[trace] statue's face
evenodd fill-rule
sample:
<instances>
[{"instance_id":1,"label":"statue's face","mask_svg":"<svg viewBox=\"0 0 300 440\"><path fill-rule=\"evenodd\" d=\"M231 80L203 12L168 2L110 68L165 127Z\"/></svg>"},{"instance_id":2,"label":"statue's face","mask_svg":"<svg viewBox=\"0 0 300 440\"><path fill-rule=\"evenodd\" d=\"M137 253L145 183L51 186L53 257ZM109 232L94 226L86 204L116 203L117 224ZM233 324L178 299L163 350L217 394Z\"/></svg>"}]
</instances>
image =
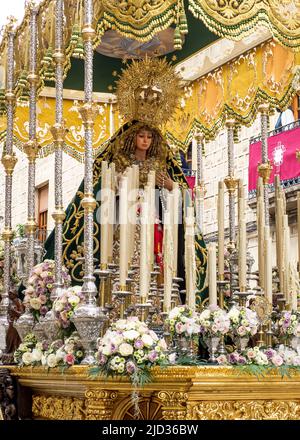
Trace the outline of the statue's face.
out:
<instances>
[{"instance_id":1,"label":"statue's face","mask_svg":"<svg viewBox=\"0 0 300 440\"><path fill-rule=\"evenodd\" d=\"M152 140L153 135L152 132L146 129L142 129L137 133L136 140L136 148L139 150L146 151L150 148Z\"/></svg>"}]
</instances>

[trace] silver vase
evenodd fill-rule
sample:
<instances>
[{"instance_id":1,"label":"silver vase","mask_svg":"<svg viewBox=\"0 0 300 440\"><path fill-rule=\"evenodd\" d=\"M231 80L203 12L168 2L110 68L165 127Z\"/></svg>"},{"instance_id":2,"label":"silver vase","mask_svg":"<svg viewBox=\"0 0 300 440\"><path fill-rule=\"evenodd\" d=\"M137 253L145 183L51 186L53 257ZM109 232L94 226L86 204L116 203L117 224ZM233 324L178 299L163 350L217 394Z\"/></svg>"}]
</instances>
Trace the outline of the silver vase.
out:
<instances>
[{"instance_id":1,"label":"silver vase","mask_svg":"<svg viewBox=\"0 0 300 440\"><path fill-rule=\"evenodd\" d=\"M217 363L218 348L219 346L220 340L220 336L210 335L206 340L208 346L209 354L209 360L207 360L211 363Z\"/></svg>"},{"instance_id":2,"label":"silver vase","mask_svg":"<svg viewBox=\"0 0 300 440\"><path fill-rule=\"evenodd\" d=\"M26 308L24 314L20 316L18 320L14 321L14 324L13 324L17 331L20 337L21 341L23 341L25 337L28 333L31 333L34 326L34 319L32 314L29 310L29 308Z\"/></svg>"},{"instance_id":3,"label":"silver vase","mask_svg":"<svg viewBox=\"0 0 300 440\"><path fill-rule=\"evenodd\" d=\"M249 337L247 336L236 336L234 340L235 343L239 352L242 352L246 350L249 341Z\"/></svg>"}]
</instances>

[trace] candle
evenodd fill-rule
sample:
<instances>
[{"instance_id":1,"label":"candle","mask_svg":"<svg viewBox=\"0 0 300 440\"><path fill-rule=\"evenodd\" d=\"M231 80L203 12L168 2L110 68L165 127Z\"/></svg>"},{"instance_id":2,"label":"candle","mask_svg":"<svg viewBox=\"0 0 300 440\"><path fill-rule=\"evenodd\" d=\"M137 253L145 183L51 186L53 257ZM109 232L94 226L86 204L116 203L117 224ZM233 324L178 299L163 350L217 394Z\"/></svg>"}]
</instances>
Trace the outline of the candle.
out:
<instances>
[{"instance_id":1,"label":"candle","mask_svg":"<svg viewBox=\"0 0 300 440\"><path fill-rule=\"evenodd\" d=\"M290 238L288 222L288 217L287 215L283 215L283 242L284 240L283 249L283 292L287 303L290 304L289 289L289 240Z\"/></svg>"},{"instance_id":2,"label":"candle","mask_svg":"<svg viewBox=\"0 0 300 440\"><path fill-rule=\"evenodd\" d=\"M224 278L224 183L225 182L222 181L218 182L218 214L217 212L218 218L218 272L219 280L223 280Z\"/></svg>"},{"instance_id":3,"label":"candle","mask_svg":"<svg viewBox=\"0 0 300 440\"><path fill-rule=\"evenodd\" d=\"M283 201L279 193L275 200L276 208L275 212L276 218L276 256L280 286L280 292L284 291L283 290L283 255L284 251L283 246L283 216L284 214Z\"/></svg>"},{"instance_id":4,"label":"candle","mask_svg":"<svg viewBox=\"0 0 300 440\"><path fill-rule=\"evenodd\" d=\"M167 209L164 216L164 227L163 244L164 266L164 300L163 304L164 312L169 312L171 305L172 280L173 276L173 244L171 215L172 197L173 197L171 193L167 193Z\"/></svg>"},{"instance_id":5,"label":"candle","mask_svg":"<svg viewBox=\"0 0 300 440\"><path fill-rule=\"evenodd\" d=\"M147 192L146 190L144 196L142 200L141 211L141 227L140 234L141 232L140 249L140 294L142 298L147 299L148 294L149 282L148 284L149 278L149 268L147 254L148 254L147 243L147 229L148 231L147 225L149 213L149 206L147 198Z\"/></svg>"},{"instance_id":6,"label":"candle","mask_svg":"<svg viewBox=\"0 0 300 440\"><path fill-rule=\"evenodd\" d=\"M149 188L149 203L150 205L149 210L148 229L149 239L147 239L151 242L149 244L150 270L153 270L154 260L154 235L155 213L155 171L151 170L148 176L148 181L147 185Z\"/></svg>"},{"instance_id":7,"label":"candle","mask_svg":"<svg viewBox=\"0 0 300 440\"><path fill-rule=\"evenodd\" d=\"M108 261L112 263L113 257L113 235L115 220L115 165L116 164L112 163L110 164L111 176L110 188L109 197L109 214L108 235L108 245L107 243L108 251Z\"/></svg>"},{"instance_id":8,"label":"candle","mask_svg":"<svg viewBox=\"0 0 300 440\"><path fill-rule=\"evenodd\" d=\"M173 191L172 189L173 196L173 216L174 214L173 223L173 233L174 241L173 248L174 246L173 257L173 276L176 277L177 275L177 271L178 249L178 225L179 203L179 187L178 183L173 182Z\"/></svg>"},{"instance_id":9,"label":"candle","mask_svg":"<svg viewBox=\"0 0 300 440\"><path fill-rule=\"evenodd\" d=\"M212 305L217 305L217 294L216 273L216 244L214 243L209 243L208 246L208 269L209 291L209 304Z\"/></svg>"},{"instance_id":10,"label":"candle","mask_svg":"<svg viewBox=\"0 0 300 440\"><path fill-rule=\"evenodd\" d=\"M245 203L243 181L239 179L239 183L238 194L239 195L238 202L238 215L239 229L238 227L239 233L239 250L238 259L239 281L239 288L241 292L246 292L247 282L246 276L247 276L246 251L246 230L245 207Z\"/></svg>"},{"instance_id":11,"label":"candle","mask_svg":"<svg viewBox=\"0 0 300 440\"><path fill-rule=\"evenodd\" d=\"M197 170L197 141L194 137L192 140L192 170L196 172Z\"/></svg>"},{"instance_id":12,"label":"candle","mask_svg":"<svg viewBox=\"0 0 300 440\"><path fill-rule=\"evenodd\" d=\"M127 219L128 209L128 179L125 175L120 178L119 197L119 208L120 238L120 256L119 260L120 280L120 287L125 289L128 269L128 257L127 253L128 247L127 239L128 235L128 223Z\"/></svg>"},{"instance_id":13,"label":"candle","mask_svg":"<svg viewBox=\"0 0 300 440\"><path fill-rule=\"evenodd\" d=\"M258 260L259 280L259 284L262 289L264 286L264 235L265 217L264 204L263 197L259 195L257 202L257 219L258 241Z\"/></svg>"},{"instance_id":14,"label":"candle","mask_svg":"<svg viewBox=\"0 0 300 440\"><path fill-rule=\"evenodd\" d=\"M264 260L265 274L264 281L265 279L264 290L265 297L272 306L273 297L272 290L272 256L271 243L270 230L269 226L265 226L264 229Z\"/></svg>"},{"instance_id":15,"label":"candle","mask_svg":"<svg viewBox=\"0 0 300 440\"><path fill-rule=\"evenodd\" d=\"M194 207L187 207L187 216L185 221L186 225L185 232L185 262L186 284L186 302L189 307L194 310L195 308L196 279L196 269L195 246L195 226Z\"/></svg>"},{"instance_id":16,"label":"candle","mask_svg":"<svg viewBox=\"0 0 300 440\"><path fill-rule=\"evenodd\" d=\"M108 261L108 235L109 213L109 196L111 175L111 171L108 170L108 165L106 161L102 161L101 166L101 204L100 217L101 229L100 252L100 259L101 265L106 266Z\"/></svg>"}]
</instances>

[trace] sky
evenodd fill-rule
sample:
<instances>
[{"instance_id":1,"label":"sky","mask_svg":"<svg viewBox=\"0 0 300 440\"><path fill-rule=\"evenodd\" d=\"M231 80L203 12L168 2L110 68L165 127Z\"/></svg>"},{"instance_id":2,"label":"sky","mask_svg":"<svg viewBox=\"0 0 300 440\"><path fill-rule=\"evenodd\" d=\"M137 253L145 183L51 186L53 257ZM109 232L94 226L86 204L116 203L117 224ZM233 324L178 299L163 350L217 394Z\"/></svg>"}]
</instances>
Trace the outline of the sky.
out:
<instances>
[{"instance_id":1,"label":"sky","mask_svg":"<svg viewBox=\"0 0 300 440\"><path fill-rule=\"evenodd\" d=\"M1 4L0 25L0 30L7 22L7 17L11 15L12 15L17 18L19 23L21 22L24 15L25 7L25 0L1 0ZM36 3L40 3L41 0L37 0Z\"/></svg>"}]
</instances>

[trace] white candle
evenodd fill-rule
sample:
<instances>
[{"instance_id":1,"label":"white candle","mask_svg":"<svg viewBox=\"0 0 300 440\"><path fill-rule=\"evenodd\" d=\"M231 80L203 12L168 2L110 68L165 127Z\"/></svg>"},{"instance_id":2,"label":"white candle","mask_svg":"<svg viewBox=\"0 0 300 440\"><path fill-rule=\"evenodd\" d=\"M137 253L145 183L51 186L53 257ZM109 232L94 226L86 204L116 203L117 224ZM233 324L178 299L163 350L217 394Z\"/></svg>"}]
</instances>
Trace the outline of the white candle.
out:
<instances>
[{"instance_id":1,"label":"white candle","mask_svg":"<svg viewBox=\"0 0 300 440\"><path fill-rule=\"evenodd\" d=\"M109 213L109 193L110 185L111 173L108 169L108 165L106 161L102 161L101 166L101 203L100 216L101 230L100 253L100 260L102 265L107 265L108 259L108 235Z\"/></svg>"},{"instance_id":2,"label":"white candle","mask_svg":"<svg viewBox=\"0 0 300 440\"><path fill-rule=\"evenodd\" d=\"M218 274L219 280L223 280L224 278L224 183L225 182L221 181L218 184Z\"/></svg>"},{"instance_id":3,"label":"white candle","mask_svg":"<svg viewBox=\"0 0 300 440\"><path fill-rule=\"evenodd\" d=\"M195 308L196 280L196 269L195 246L195 236L194 238L195 230L195 226L194 207L187 207L187 213L185 229L185 262L186 284L186 302L189 307L194 310Z\"/></svg>"},{"instance_id":4,"label":"white candle","mask_svg":"<svg viewBox=\"0 0 300 440\"><path fill-rule=\"evenodd\" d=\"M147 185L149 188L149 209L148 230L149 238L148 240L150 241L149 246L150 268L150 270L153 270L154 262L154 235L155 213L155 171L151 170L149 174L148 179Z\"/></svg>"},{"instance_id":5,"label":"white candle","mask_svg":"<svg viewBox=\"0 0 300 440\"><path fill-rule=\"evenodd\" d=\"M149 206L147 198L147 192L146 190L143 198L141 206L141 227L140 234L141 232L140 247L140 293L141 297L147 299L149 287L149 269L148 260L147 237L147 229L148 231L147 225L149 213Z\"/></svg>"},{"instance_id":6,"label":"white candle","mask_svg":"<svg viewBox=\"0 0 300 440\"><path fill-rule=\"evenodd\" d=\"M209 243L208 246L208 276L209 286L208 284L209 290L209 304L212 305L217 305L217 294L216 273L216 244L214 243Z\"/></svg>"},{"instance_id":7,"label":"white candle","mask_svg":"<svg viewBox=\"0 0 300 440\"><path fill-rule=\"evenodd\" d=\"M167 197L167 209L164 216L164 226L163 245L164 267L164 300L163 304L164 312L169 312L171 305L172 282L173 274L173 240L172 233L173 231L171 219L171 212L170 208L172 204L172 194L168 192Z\"/></svg>"},{"instance_id":8,"label":"white candle","mask_svg":"<svg viewBox=\"0 0 300 440\"><path fill-rule=\"evenodd\" d=\"M196 172L197 170L197 141L194 137L192 140L192 170Z\"/></svg>"},{"instance_id":9,"label":"white candle","mask_svg":"<svg viewBox=\"0 0 300 440\"><path fill-rule=\"evenodd\" d=\"M119 197L119 212L120 234L120 256L119 260L120 272L120 286L124 289L126 285L126 281L128 270L128 244L127 240L128 236L128 223L127 219L128 209L128 179L125 175L120 178Z\"/></svg>"},{"instance_id":10,"label":"white candle","mask_svg":"<svg viewBox=\"0 0 300 440\"><path fill-rule=\"evenodd\" d=\"M113 258L113 235L114 231L115 215L115 165L116 164L112 163L110 164L111 176L110 188L109 201L109 215L108 236L108 258L109 262L112 262Z\"/></svg>"},{"instance_id":11,"label":"white candle","mask_svg":"<svg viewBox=\"0 0 300 440\"><path fill-rule=\"evenodd\" d=\"M179 201L179 186L177 182L173 182L173 191L172 189L173 196L173 233L174 240L173 265L173 274L175 278L177 275L177 271L178 249L178 233Z\"/></svg>"},{"instance_id":12,"label":"white candle","mask_svg":"<svg viewBox=\"0 0 300 440\"><path fill-rule=\"evenodd\" d=\"M283 290L284 296L288 304L290 304L291 300L289 294L289 251L290 253L289 246L289 242L290 238L288 222L288 216L284 214L283 219L283 237L284 242L283 257Z\"/></svg>"},{"instance_id":13,"label":"white candle","mask_svg":"<svg viewBox=\"0 0 300 440\"><path fill-rule=\"evenodd\" d=\"M238 193L239 193L238 205L239 237L239 252L238 256L239 284L240 291L246 292L247 283L246 274L247 276L246 263L246 230L245 207L245 203L243 182L240 179L239 184L239 189Z\"/></svg>"},{"instance_id":14,"label":"white candle","mask_svg":"<svg viewBox=\"0 0 300 440\"><path fill-rule=\"evenodd\" d=\"M273 295L272 292L272 256L271 243L270 230L269 226L265 226L264 229L264 247L265 245L264 254L265 279L264 291L265 297L272 306Z\"/></svg>"}]
</instances>

